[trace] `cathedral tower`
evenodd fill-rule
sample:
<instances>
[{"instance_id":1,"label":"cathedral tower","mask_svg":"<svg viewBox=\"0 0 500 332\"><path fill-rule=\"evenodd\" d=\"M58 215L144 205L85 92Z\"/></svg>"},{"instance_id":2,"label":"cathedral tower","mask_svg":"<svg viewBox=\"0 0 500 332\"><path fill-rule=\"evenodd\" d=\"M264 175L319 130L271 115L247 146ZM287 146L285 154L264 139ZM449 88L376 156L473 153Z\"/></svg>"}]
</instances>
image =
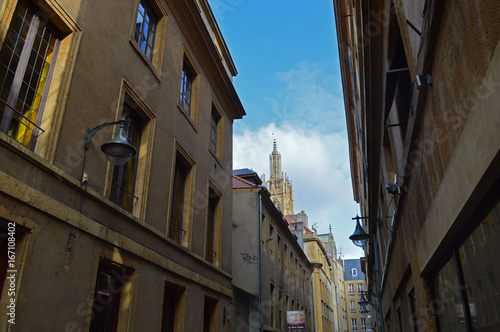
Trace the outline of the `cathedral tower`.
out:
<instances>
[{"instance_id":1,"label":"cathedral tower","mask_svg":"<svg viewBox=\"0 0 500 332\"><path fill-rule=\"evenodd\" d=\"M266 183L268 189L271 195L271 199L277 208L285 215L289 215L294 213L293 204L293 193L292 184L287 175L282 173L281 155L277 149L276 139L274 139L273 146L273 150L269 157L270 171L270 179Z\"/></svg>"}]
</instances>

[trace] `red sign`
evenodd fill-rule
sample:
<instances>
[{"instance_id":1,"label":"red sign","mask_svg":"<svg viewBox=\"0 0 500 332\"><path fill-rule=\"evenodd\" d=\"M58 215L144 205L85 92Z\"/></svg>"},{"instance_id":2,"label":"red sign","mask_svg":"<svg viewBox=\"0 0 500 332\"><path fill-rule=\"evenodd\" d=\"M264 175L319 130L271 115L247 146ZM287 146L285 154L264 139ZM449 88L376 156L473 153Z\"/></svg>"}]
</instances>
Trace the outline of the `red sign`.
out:
<instances>
[{"instance_id":1,"label":"red sign","mask_svg":"<svg viewBox=\"0 0 500 332\"><path fill-rule=\"evenodd\" d=\"M287 322L287 329L290 330L306 330L305 313L304 311L288 311L286 312Z\"/></svg>"}]
</instances>

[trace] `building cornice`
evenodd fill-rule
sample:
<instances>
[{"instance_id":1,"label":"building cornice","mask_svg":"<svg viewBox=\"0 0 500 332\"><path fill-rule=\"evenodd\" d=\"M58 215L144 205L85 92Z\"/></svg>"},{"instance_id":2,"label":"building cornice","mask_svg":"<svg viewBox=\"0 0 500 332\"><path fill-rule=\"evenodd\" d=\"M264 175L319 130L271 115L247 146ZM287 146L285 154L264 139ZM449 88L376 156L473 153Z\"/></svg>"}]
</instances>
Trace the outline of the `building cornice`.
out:
<instances>
[{"instance_id":1,"label":"building cornice","mask_svg":"<svg viewBox=\"0 0 500 332\"><path fill-rule=\"evenodd\" d=\"M216 23L211 10L207 11L208 15L207 18L219 41L222 42L221 49L222 55L220 55L209 31L195 1L183 1L167 0L168 4L172 11L179 25L182 30L201 65L209 81L221 103L226 113L232 120L236 119L240 119L246 114L232 82L232 78L226 70L224 66L222 56L233 70L232 74L236 75L236 70Z\"/></svg>"}]
</instances>

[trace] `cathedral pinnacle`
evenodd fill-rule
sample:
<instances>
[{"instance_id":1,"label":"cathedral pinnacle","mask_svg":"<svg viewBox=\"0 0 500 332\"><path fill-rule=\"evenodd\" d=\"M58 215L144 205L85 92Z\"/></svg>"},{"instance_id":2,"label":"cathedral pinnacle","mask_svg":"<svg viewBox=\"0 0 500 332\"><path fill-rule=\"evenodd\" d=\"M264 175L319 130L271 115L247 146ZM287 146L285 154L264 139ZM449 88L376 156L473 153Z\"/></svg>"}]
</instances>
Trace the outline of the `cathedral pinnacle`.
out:
<instances>
[{"instance_id":1,"label":"cathedral pinnacle","mask_svg":"<svg viewBox=\"0 0 500 332\"><path fill-rule=\"evenodd\" d=\"M280 209L284 215L293 214L293 191L290 180L289 180L287 175L282 172L281 155L278 151L276 137L273 140L273 152L269 155L270 177L266 182L273 201L279 210Z\"/></svg>"}]
</instances>

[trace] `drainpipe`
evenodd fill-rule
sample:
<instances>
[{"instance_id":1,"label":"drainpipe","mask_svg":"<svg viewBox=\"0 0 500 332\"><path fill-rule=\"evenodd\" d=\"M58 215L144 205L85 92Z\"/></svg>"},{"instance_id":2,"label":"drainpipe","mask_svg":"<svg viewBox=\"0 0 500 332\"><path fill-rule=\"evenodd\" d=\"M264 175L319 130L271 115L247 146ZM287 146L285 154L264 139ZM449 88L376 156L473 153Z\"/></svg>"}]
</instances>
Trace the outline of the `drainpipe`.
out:
<instances>
[{"instance_id":1,"label":"drainpipe","mask_svg":"<svg viewBox=\"0 0 500 332\"><path fill-rule=\"evenodd\" d=\"M313 331L316 332L315 321L316 316L315 315L315 310L314 293L313 282L314 278L311 277L311 286L312 304L312 316Z\"/></svg>"},{"instance_id":2,"label":"drainpipe","mask_svg":"<svg viewBox=\"0 0 500 332\"><path fill-rule=\"evenodd\" d=\"M263 238L262 221L262 189L258 191L259 201L259 256L259 294L260 328L260 332L263 332L264 319L263 312L263 253L262 242Z\"/></svg>"},{"instance_id":3,"label":"drainpipe","mask_svg":"<svg viewBox=\"0 0 500 332\"><path fill-rule=\"evenodd\" d=\"M373 240L374 246L373 245L375 258L376 273L377 285L378 285L377 294L378 308L380 320L379 324L380 324L382 331L383 332L385 332L385 325L383 319L383 313L381 299L381 291L380 272L378 259L377 250L377 241L375 241L375 236L373 236Z\"/></svg>"}]
</instances>

